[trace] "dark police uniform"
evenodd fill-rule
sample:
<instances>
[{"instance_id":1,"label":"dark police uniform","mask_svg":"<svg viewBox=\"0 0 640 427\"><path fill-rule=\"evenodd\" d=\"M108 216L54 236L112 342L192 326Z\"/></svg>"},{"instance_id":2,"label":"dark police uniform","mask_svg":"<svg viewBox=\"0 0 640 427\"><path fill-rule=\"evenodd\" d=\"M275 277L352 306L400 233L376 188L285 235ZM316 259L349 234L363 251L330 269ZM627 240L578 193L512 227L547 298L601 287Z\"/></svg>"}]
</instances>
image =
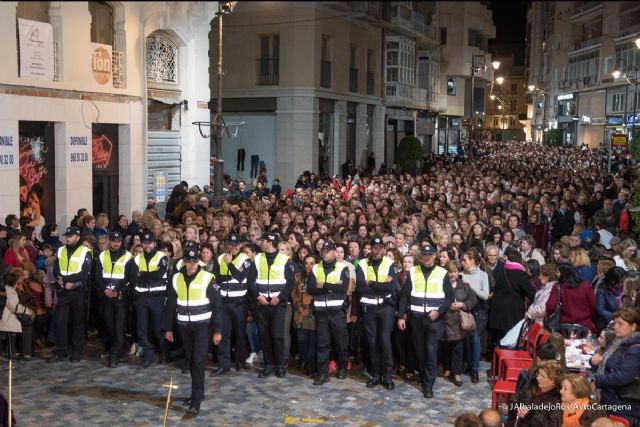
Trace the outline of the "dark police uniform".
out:
<instances>
[{"instance_id":1,"label":"dark police uniform","mask_svg":"<svg viewBox=\"0 0 640 427\"><path fill-rule=\"evenodd\" d=\"M92 250L83 246L79 240L75 245L66 245L59 248L57 252L57 259L54 265L54 270L53 274L56 279L61 278L64 284L56 286L58 299L56 307L56 335L57 355L51 361L60 361L69 356L69 343L68 336L70 315L72 326L71 351L70 362L80 362L84 349L85 334L84 330L85 298L86 285L92 268ZM76 227L67 227L64 237L75 235L80 236L80 229ZM66 289L66 283L73 283L71 289Z\"/></svg>"},{"instance_id":2,"label":"dark police uniform","mask_svg":"<svg viewBox=\"0 0 640 427\"><path fill-rule=\"evenodd\" d=\"M172 277L172 284L167 291L166 317L167 331L172 332L174 328L174 322L177 320L192 381L191 397L184 402L190 405L189 411L198 414L204 395L205 367L207 358L210 336L209 328L211 327L214 333L221 333L221 316L222 302L215 280L215 275L206 271L199 265L196 271L192 276L187 275L185 266ZM185 261L197 260L197 254L196 250L189 250L185 256Z\"/></svg>"},{"instance_id":3,"label":"dark police uniform","mask_svg":"<svg viewBox=\"0 0 640 427\"><path fill-rule=\"evenodd\" d=\"M395 296L399 285L393 262L390 258L384 256L378 260L373 260L371 256L360 261L356 273L356 283L362 314L362 322L367 342L372 377L367 384L367 387L373 387L381 383L388 389L394 389L392 378L393 365L391 335L394 326L395 306ZM381 238L375 238L371 241L372 246L384 245Z\"/></svg>"},{"instance_id":4,"label":"dark police uniform","mask_svg":"<svg viewBox=\"0 0 640 427\"><path fill-rule=\"evenodd\" d=\"M315 318L317 347L317 370L318 374L313 385L321 385L328 380L328 367L331 339L333 339L338 359L338 378L345 379L348 360L348 333L346 321L346 298L349 286L350 275L347 263L334 261L328 263L324 261L314 266L308 280L308 293L313 296L313 306ZM336 246L330 242L325 242L322 249L334 250Z\"/></svg>"},{"instance_id":5,"label":"dark police uniform","mask_svg":"<svg viewBox=\"0 0 640 427\"><path fill-rule=\"evenodd\" d=\"M129 262L133 255L122 247L118 251L106 250L99 255L96 261L96 274L95 281L101 299L103 318L106 328L109 350L109 358L108 363L109 367L114 367L123 351L125 312L125 297L129 278L128 270L132 267ZM119 232L112 232L109 240L122 240L124 236ZM115 293L115 297L107 297L105 293L107 289Z\"/></svg>"},{"instance_id":6,"label":"dark police uniform","mask_svg":"<svg viewBox=\"0 0 640 427\"><path fill-rule=\"evenodd\" d=\"M399 318L404 318L407 311L411 311L411 330L418 368L422 378L422 390L425 397L429 398L433 397L433 387L437 374L437 362L439 341L444 331L444 315L454 300L454 292L446 270L435 264L429 268L419 264L411 268L409 277L404 287L399 307ZM421 254L436 254L434 246L427 245L421 249ZM429 317L429 313L435 310L439 313L438 318L433 322Z\"/></svg>"},{"instance_id":7,"label":"dark police uniform","mask_svg":"<svg viewBox=\"0 0 640 427\"><path fill-rule=\"evenodd\" d=\"M138 332L143 352L143 356L139 368L147 368L153 361L155 353L153 344L150 339L150 331L157 338L163 352L167 350L164 344L165 321L164 306L166 294L168 258L156 248L150 253L143 252L132 258L130 272L130 281L135 293L136 314L138 325ZM145 231L140 239L144 243L156 240L151 232Z\"/></svg>"},{"instance_id":8,"label":"dark police uniform","mask_svg":"<svg viewBox=\"0 0 640 427\"><path fill-rule=\"evenodd\" d=\"M244 367L247 356L246 341L246 320L248 305L247 277L253 264L245 254L241 252L235 256L229 265L224 260L224 254L220 255L217 260L218 270L216 275L218 282L223 303L222 316L222 339L218 347L218 358L220 367L212 372L212 376L223 375L230 370L231 357L230 356L232 335L235 342L235 364L237 371ZM241 244L241 238L236 234L231 234L228 241L228 245L237 245Z\"/></svg>"},{"instance_id":9,"label":"dark police uniform","mask_svg":"<svg viewBox=\"0 0 640 427\"><path fill-rule=\"evenodd\" d=\"M247 281L248 290L251 300L255 301L260 296L264 296L270 305L256 304L256 315L264 358L264 369L260 372L259 377L263 378L272 374L275 368L276 376L281 377L286 376L284 346L284 334L286 307L289 302L291 293L295 285L294 273L295 269L287 256L276 251L272 253L258 253L255 257L254 264L249 270ZM277 245L278 237L273 233L267 233L262 237ZM279 298L279 303L275 306L270 304L273 297Z\"/></svg>"}]
</instances>

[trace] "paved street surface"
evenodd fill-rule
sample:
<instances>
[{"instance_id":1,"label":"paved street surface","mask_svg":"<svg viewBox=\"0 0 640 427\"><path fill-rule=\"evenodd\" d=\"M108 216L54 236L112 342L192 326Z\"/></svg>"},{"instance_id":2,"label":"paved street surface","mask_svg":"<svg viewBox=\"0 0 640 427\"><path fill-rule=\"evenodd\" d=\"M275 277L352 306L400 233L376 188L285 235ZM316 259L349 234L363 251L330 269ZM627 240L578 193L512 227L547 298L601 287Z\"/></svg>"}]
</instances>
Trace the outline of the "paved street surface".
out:
<instances>
[{"instance_id":1,"label":"paved street surface","mask_svg":"<svg viewBox=\"0 0 640 427\"><path fill-rule=\"evenodd\" d=\"M372 390L366 389L364 377L353 373L345 380L331 379L330 383L320 387L314 387L311 380L302 376L297 370L290 370L284 380L274 377L259 381L253 371L232 372L221 378L206 378L206 399L197 418L192 420L185 417L186 410L178 399L190 396L190 377L172 366L155 364L143 371L135 371L136 356L128 356L118 368L108 369L96 350L90 346L87 359L78 364L72 364L67 361L46 365L43 354L28 362L16 360L13 372L13 402L18 426L162 426L167 389L162 387L172 375L179 388L173 392L177 399L170 408L167 425L252 426L294 425L299 426L356 426L363 427L386 426L450 426L458 414L467 411L479 412L481 408L490 405L490 390L484 372L489 365L483 362L479 384L470 384L468 376L463 376L463 386L459 388L439 378L434 389L436 396L432 400L423 399L418 383L407 383L395 377L396 389L390 392L379 386ZM7 383L7 362L2 362L3 366L0 390L6 395Z\"/></svg>"}]
</instances>

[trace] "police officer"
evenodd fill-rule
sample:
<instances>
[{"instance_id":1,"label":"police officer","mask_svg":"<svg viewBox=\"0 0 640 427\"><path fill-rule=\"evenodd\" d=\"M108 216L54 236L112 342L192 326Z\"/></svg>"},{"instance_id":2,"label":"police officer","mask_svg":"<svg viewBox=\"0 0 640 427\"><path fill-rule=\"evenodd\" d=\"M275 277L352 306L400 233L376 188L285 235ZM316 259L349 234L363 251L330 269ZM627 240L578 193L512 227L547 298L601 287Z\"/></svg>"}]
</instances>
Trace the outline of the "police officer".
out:
<instances>
[{"instance_id":1,"label":"police officer","mask_svg":"<svg viewBox=\"0 0 640 427\"><path fill-rule=\"evenodd\" d=\"M348 360L348 333L346 321L346 298L349 287L350 276L347 262L337 262L335 256L335 244L328 241L323 244L322 251L322 263L315 265L309 277L308 284L308 291L313 298L317 339L317 375L313 384L319 386L329 381L328 372L328 367L331 339L332 337L338 357L338 370L337 379L345 379Z\"/></svg>"},{"instance_id":2,"label":"police officer","mask_svg":"<svg viewBox=\"0 0 640 427\"><path fill-rule=\"evenodd\" d=\"M123 235L118 231L112 231L109 236L109 249L102 252L96 261L96 274L95 281L99 294L104 297L101 299L103 318L106 329L109 352L108 367L113 368L118 364L118 360L123 350L125 313L125 301L124 297L128 283L127 278L129 277L128 270L130 266L129 262L133 255L122 247Z\"/></svg>"},{"instance_id":3,"label":"police officer","mask_svg":"<svg viewBox=\"0 0 640 427\"><path fill-rule=\"evenodd\" d=\"M198 251L191 247L184 256L184 266L172 277L172 285L168 290L166 310L166 318L167 330L164 338L173 343L174 320L177 320L192 381L192 386L191 396L184 400L184 404L189 405L188 414L198 415L204 395L205 367L209 344L209 326L211 325L214 332L213 337L213 343L217 345L221 339L221 299L217 286L214 282L215 275L202 269L198 262Z\"/></svg>"},{"instance_id":4,"label":"police officer","mask_svg":"<svg viewBox=\"0 0 640 427\"><path fill-rule=\"evenodd\" d=\"M439 341L444 331L444 315L454 300L454 292L445 268L435 265L437 249L429 244L420 249L421 256L420 265L411 268L408 280L404 286L399 306L398 327L401 331L406 329L406 312L411 311L411 330L418 368L421 374L423 395L426 399L434 397L433 388L437 373L437 362Z\"/></svg>"},{"instance_id":5,"label":"police officer","mask_svg":"<svg viewBox=\"0 0 640 427\"><path fill-rule=\"evenodd\" d=\"M48 361L53 362L61 361L69 357L69 342L68 337L70 314L72 326L71 352L70 361L74 363L80 362L84 349L84 341L85 337L84 328L85 321L84 317L85 309L84 305L86 285L89 278L93 263L91 250L80 243L81 230L77 227L68 227L64 234L66 238L66 245L59 248L57 252L57 259L54 265L54 275L57 285L58 303L56 307L56 334L57 354Z\"/></svg>"},{"instance_id":6,"label":"police officer","mask_svg":"<svg viewBox=\"0 0 640 427\"><path fill-rule=\"evenodd\" d=\"M221 254L218 258L218 270L217 277L223 302L222 319L222 340L218 349L219 367L212 372L211 376L225 375L230 369L231 337L235 338L235 366L237 371L245 367L245 362L247 357L246 342L246 319L248 307L247 288L247 276L252 265L251 261L241 250L241 237L233 232L228 239L228 253Z\"/></svg>"},{"instance_id":7,"label":"police officer","mask_svg":"<svg viewBox=\"0 0 640 427\"><path fill-rule=\"evenodd\" d=\"M278 235L274 233L264 233L261 238L261 253L256 254L254 264L250 269L247 278L247 283L250 299L257 302L256 313L257 321L260 332L260 340L264 357L264 367L259 374L259 378L266 378L275 372L277 377L282 378L286 376L284 348L284 333L286 306L289 302L291 293L295 285L295 269L287 256L277 251Z\"/></svg>"},{"instance_id":8,"label":"police officer","mask_svg":"<svg viewBox=\"0 0 640 427\"><path fill-rule=\"evenodd\" d=\"M164 253L157 250L155 238L151 231L145 230L141 237L143 252L134 257L130 270L130 280L135 292L136 315L138 324L138 333L143 350L143 356L138 369L144 369L150 366L153 361L155 353L153 344L150 339L150 331L157 338L163 353L167 352L164 343L164 325L165 321L164 306L166 291L168 260ZM167 354L162 354L164 360Z\"/></svg>"},{"instance_id":9,"label":"police officer","mask_svg":"<svg viewBox=\"0 0 640 427\"><path fill-rule=\"evenodd\" d=\"M371 240L372 251L369 257L361 260L356 271L356 283L362 314L361 318L367 341L372 377L366 384L369 389L381 383L388 390L393 390L395 386L392 380L393 361L392 356L391 334L394 326L395 304L395 295L399 284L393 262L390 258L383 256L384 250L384 242L380 237L376 237Z\"/></svg>"}]
</instances>

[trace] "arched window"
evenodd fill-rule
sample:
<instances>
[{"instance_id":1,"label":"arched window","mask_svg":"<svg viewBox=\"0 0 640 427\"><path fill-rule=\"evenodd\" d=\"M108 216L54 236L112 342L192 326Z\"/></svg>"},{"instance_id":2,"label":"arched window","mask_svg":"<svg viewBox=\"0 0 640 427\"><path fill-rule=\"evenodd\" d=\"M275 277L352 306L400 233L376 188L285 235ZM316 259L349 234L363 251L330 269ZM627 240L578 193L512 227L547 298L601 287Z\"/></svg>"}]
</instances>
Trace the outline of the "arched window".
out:
<instances>
[{"instance_id":1,"label":"arched window","mask_svg":"<svg viewBox=\"0 0 640 427\"><path fill-rule=\"evenodd\" d=\"M108 45L112 46L115 51L116 47L114 44L114 11L112 7L105 2L93 1L89 1L88 6L91 17L91 42Z\"/></svg>"},{"instance_id":2,"label":"arched window","mask_svg":"<svg viewBox=\"0 0 640 427\"><path fill-rule=\"evenodd\" d=\"M178 85L178 47L168 36L161 32L155 32L146 38L146 56L147 78L148 82Z\"/></svg>"}]
</instances>

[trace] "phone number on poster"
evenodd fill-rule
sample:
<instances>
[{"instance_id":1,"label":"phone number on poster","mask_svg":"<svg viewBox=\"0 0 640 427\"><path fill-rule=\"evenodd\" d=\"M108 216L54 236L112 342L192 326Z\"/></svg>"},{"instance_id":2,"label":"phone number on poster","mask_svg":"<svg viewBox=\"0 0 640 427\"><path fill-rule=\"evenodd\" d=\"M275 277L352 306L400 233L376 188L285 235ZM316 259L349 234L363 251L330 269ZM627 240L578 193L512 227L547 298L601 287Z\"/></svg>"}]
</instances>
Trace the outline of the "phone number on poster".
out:
<instances>
[{"instance_id":1,"label":"phone number on poster","mask_svg":"<svg viewBox=\"0 0 640 427\"><path fill-rule=\"evenodd\" d=\"M88 153L72 153L71 152L70 157L71 162L88 162L89 158Z\"/></svg>"}]
</instances>

